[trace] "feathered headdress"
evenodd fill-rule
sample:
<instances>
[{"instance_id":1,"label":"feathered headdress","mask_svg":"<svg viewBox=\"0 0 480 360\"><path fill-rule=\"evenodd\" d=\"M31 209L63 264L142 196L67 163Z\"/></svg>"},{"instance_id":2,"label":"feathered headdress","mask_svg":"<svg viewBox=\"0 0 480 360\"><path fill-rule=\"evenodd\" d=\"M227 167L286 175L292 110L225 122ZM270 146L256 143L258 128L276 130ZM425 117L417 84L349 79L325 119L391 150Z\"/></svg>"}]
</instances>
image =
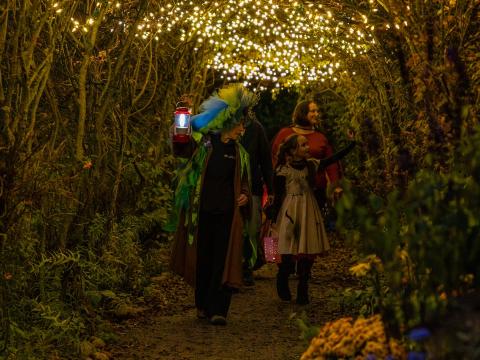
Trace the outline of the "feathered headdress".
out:
<instances>
[{"instance_id":1,"label":"feathered headdress","mask_svg":"<svg viewBox=\"0 0 480 360\"><path fill-rule=\"evenodd\" d=\"M200 105L200 113L192 117L192 127L194 131L205 133L211 130L218 130L231 128L240 122L241 119L247 120L249 116L248 112L258 101L258 97L252 92L248 90L240 83L233 83L222 88L211 96Z\"/></svg>"}]
</instances>

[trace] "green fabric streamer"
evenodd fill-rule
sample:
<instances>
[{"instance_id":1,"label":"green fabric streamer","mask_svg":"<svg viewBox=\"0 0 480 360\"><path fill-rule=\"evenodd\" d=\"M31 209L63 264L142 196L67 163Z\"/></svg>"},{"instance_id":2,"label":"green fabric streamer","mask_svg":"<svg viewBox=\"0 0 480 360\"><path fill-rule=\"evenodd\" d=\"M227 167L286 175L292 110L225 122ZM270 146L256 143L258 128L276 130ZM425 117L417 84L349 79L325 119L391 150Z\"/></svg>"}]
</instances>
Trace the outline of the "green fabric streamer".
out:
<instances>
[{"instance_id":1,"label":"green fabric streamer","mask_svg":"<svg viewBox=\"0 0 480 360\"><path fill-rule=\"evenodd\" d=\"M257 244L255 236L249 233L248 228L249 230L249 222L248 220L244 222L243 235L243 239L248 238L252 251L251 257L247 260L250 266L253 267L256 261L258 255L257 250ZM249 155L245 148L239 143L239 148L241 167L241 176L243 177L246 171L249 187L251 189L251 173Z\"/></svg>"},{"instance_id":2,"label":"green fabric streamer","mask_svg":"<svg viewBox=\"0 0 480 360\"><path fill-rule=\"evenodd\" d=\"M178 184L175 193L175 205L176 209L188 209L190 204L192 192L197 186L203 171L208 152L207 144L204 142L198 146L191 159L182 169L180 169L177 176L178 180Z\"/></svg>"},{"instance_id":3,"label":"green fabric streamer","mask_svg":"<svg viewBox=\"0 0 480 360\"><path fill-rule=\"evenodd\" d=\"M175 178L177 185L174 197L174 210L171 218L169 222L164 228L165 231L173 232L177 229L180 214L183 210L185 213L185 224L189 233L189 243L193 243L193 239L190 235L193 231L192 226L197 224L197 211L193 210L198 206L199 200L201 176L204 170L206 160L208 156L210 143L206 139L201 138L198 146L191 158L182 168L178 169ZM199 139L202 135L194 132L193 139Z\"/></svg>"}]
</instances>

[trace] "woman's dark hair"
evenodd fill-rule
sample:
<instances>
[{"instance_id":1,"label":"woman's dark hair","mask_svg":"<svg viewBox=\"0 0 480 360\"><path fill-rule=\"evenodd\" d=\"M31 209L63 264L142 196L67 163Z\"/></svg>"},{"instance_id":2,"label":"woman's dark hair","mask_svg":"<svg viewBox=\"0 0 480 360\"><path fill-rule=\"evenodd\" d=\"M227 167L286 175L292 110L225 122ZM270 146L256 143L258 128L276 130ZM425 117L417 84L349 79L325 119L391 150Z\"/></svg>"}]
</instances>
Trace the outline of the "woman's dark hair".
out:
<instances>
[{"instance_id":1,"label":"woman's dark hair","mask_svg":"<svg viewBox=\"0 0 480 360\"><path fill-rule=\"evenodd\" d=\"M286 164L287 160L287 156L292 155L297 148L298 146L298 139L299 135L297 134L293 134L289 136L281 143L281 144L278 151L277 162L277 167L279 167Z\"/></svg>"},{"instance_id":2,"label":"woman's dark hair","mask_svg":"<svg viewBox=\"0 0 480 360\"><path fill-rule=\"evenodd\" d=\"M309 106L311 103L315 103L315 101L311 99L307 100L304 100L298 103L295 108L292 116L292 120L294 125L307 126L311 125L310 124L307 119L307 117L309 110Z\"/></svg>"}]
</instances>

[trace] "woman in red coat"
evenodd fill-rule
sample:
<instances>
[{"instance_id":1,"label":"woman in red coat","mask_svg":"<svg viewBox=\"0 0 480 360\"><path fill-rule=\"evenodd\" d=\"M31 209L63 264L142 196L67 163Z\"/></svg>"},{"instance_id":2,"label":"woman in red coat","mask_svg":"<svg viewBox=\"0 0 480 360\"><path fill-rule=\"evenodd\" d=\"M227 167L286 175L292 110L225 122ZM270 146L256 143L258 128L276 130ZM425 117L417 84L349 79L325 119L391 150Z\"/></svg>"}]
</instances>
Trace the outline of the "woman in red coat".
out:
<instances>
[{"instance_id":1,"label":"woman in red coat","mask_svg":"<svg viewBox=\"0 0 480 360\"><path fill-rule=\"evenodd\" d=\"M309 153L311 157L320 160L333 156L333 150L325 135L314 129L319 120L319 112L318 105L312 100L306 100L297 104L294 110L292 118L293 125L280 130L275 137L272 144L272 159L273 167L276 168L278 151L284 140L293 134L303 135L308 140ZM279 271L277 275L277 292L281 299L288 300L288 276L296 271L299 277L298 292L299 296L297 299L297 304L309 304L307 283L311 275L311 269L315 258L309 255L294 259L282 256L282 261L279 265ZM316 199L320 209L324 208L327 203L327 198L326 194L327 184L330 183L335 186L334 195L337 198L343 190L335 185L341 176L340 167L338 163L334 163L326 167L325 171L316 172L313 190Z\"/></svg>"},{"instance_id":2,"label":"woman in red coat","mask_svg":"<svg viewBox=\"0 0 480 360\"><path fill-rule=\"evenodd\" d=\"M308 145L310 149L310 156L316 159L324 159L333 155L334 152L325 135L315 130L315 126L319 123L319 109L317 104L312 100L304 100L295 107L292 118L293 125L282 129L278 132L273 141L272 148L272 153L273 167L275 168L277 161L277 156L278 150L282 142L291 134L297 134L305 136L308 141ZM327 184L329 183L335 186L334 194L337 196L341 193L342 189L336 185L337 181L341 178L341 168L337 162L327 167L325 171L316 174L314 192L320 208L324 208L327 201L326 194Z\"/></svg>"}]
</instances>

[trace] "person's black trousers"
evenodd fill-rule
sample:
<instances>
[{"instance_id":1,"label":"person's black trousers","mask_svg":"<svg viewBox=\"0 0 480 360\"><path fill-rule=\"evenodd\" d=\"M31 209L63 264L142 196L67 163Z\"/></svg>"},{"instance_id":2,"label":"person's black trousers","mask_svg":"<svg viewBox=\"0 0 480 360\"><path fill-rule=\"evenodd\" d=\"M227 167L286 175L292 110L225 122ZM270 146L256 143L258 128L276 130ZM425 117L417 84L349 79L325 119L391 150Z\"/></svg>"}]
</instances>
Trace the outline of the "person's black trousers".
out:
<instances>
[{"instance_id":1,"label":"person's black trousers","mask_svg":"<svg viewBox=\"0 0 480 360\"><path fill-rule=\"evenodd\" d=\"M195 303L197 309L204 310L207 316L220 315L226 317L230 305L232 293L231 290L222 286L222 279L227 251L228 249L233 213L220 213L200 212L197 243L197 261L196 270Z\"/></svg>"},{"instance_id":2,"label":"person's black trousers","mask_svg":"<svg viewBox=\"0 0 480 360\"><path fill-rule=\"evenodd\" d=\"M314 190L314 195L321 211L324 222L325 228L328 231L335 231L335 224L337 220L337 214L334 206L330 206L327 197L326 188L319 188Z\"/></svg>"}]
</instances>

